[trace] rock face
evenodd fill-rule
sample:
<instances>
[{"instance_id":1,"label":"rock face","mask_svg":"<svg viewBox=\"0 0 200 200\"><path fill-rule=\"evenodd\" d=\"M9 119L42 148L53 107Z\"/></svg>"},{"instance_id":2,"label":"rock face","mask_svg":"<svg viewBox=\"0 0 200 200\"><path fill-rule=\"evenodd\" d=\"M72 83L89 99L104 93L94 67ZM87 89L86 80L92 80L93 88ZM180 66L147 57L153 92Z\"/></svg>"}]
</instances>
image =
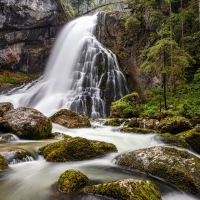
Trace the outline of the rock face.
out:
<instances>
[{"instance_id":1,"label":"rock face","mask_svg":"<svg viewBox=\"0 0 200 200\"><path fill-rule=\"evenodd\" d=\"M0 117L3 117L4 114L10 110L14 109L13 105L11 104L13 103L5 102L4 103L0 103Z\"/></svg>"},{"instance_id":2,"label":"rock face","mask_svg":"<svg viewBox=\"0 0 200 200\"><path fill-rule=\"evenodd\" d=\"M19 137L25 139L41 139L48 138L52 136L51 132L52 128L52 124L51 120L35 109L23 107L19 107L21 108L14 109L7 112L0 121L0 130L4 132L5 131L11 132L15 134Z\"/></svg>"},{"instance_id":3,"label":"rock face","mask_svg":"<svg viewBox=\"0 0 200 200\"><path fill-rule=\"evenodd\" d=\"M174 148L160 147L153 147L151 148L144 149L133 151L134 152L125 153L121 155L116 158L118 165L126 167L130 169L139 170L148 174L162 178L172 183L182 190L193 194L200 195L200 159L197 157L185 151L181 151Z\"/></svg>"},{"instance_id":4,"label":"rock face","mask_svg":"<svg viewBox=\"0 0 200 200\"><path fill-rule=\"evenodd\" d=\"M150 36L151 32L157 31L159 27L150 17L152 13L168 12L164 4L162 9L157 10L150 8L146 8L142 14L141 19L141 23L136 30L134 30L131 32L126 30L125 25L126 20L131 16L131 13L125 12L118 12L120 11L104 14L99 14L98 19L98 24L100 28L101 32L100 42L107 48L117 55L122 70L126 76L128 82L129 90L138 92L141 100L144 100L144 95L143 91L153 85L156 78L156 84L161 82L159 75L155 74L153 75L149 73L143 73L139 67L142 63L142 59L138 57L140 56L140 51L149 47L154 41L152 41Z\"/></svg>"},{"instance_id":5,"label":"rock face","mask_svg":"<svg viewBox=\"0 0 200 200\"><path fill-rule=\"evenodd\" d=\"M15 0L1 0L0 5L0 59L1 63L0 68L15 70L24 72L29 73L42 71L46 63L52 44L57 33L61 25L63 25L66 20L64 12L59 0Z\"/></svg>"},{"instance_id":6,"label":"rock face","mask_svg":"<svg viewBox=\"0 0 200 200\"><path fill-rule=\"evenodd\" d=\"M125 180L120 180L107 183L103 184L96 185L88 187L85 188L85 192L100 195L106 196L114 199L127 200L135 199L135 200L139 199L143 199L160 200L162 199L157 187L157 186L149 181L145 181L132 179L123 179Z\"/></svg>"},{"instance_id":7,"label":"rock face","mask_svg":"<svg viewBox=\"0 0 200 200\"><path fill-rule=\"evenodd\" d=\"M0 155L0 172L1 172L8 167L8 165L4 158L2 158L4 157Z\"/></svg>"},{"instance_id":8,"label":"rock face","mask_svg":"<svg viewBox=\"0 0 200 200\"><path fill-rule=\"evenodd\" d=\"M110 143L102 142L98 141L88 140L84 138L77 137L75 138L71 138L60 141L55 143L49 144L39 149L39 154L40 152L44 156L47 161L54 162L78 161L85 160L97 157L104 156L109 153L113 152L117 152L116 146Z\"/></svg>"},{"instance_id":9,"label":"rock face","mask_svg":"<svg viewBox=\"0 0 200 200\"><path fill-rule=\"evenodd\" d=\"M89 119L86 115L82 114L81 115L73 111L65 109L61 109L61 110L54 114L51 118L52 122L54 122L69 128L77 128L90 127L91 125Z\"/></svg>"},{"instance_id":10,"label":"rock face","mask_svg":"<svg viewBox=\"0 0 200 200\"><path fill-rule=\"evenodd\" d=\"M58 181L58 185L57 186L59 191L67 193L72 193L77 191L78 190L82 187L86 185L89 181L88 177L79 171L78 170L74 170L70 169L72 170L67 170L61 174Z\"/></svg>"}]
</instances>

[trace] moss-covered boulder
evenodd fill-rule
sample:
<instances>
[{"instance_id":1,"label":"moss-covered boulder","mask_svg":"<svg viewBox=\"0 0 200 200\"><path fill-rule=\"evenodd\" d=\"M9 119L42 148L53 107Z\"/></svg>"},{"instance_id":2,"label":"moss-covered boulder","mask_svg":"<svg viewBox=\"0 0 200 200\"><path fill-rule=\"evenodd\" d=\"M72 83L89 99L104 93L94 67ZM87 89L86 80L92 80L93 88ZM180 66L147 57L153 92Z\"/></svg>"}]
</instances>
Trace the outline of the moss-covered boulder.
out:
<instances>
[{"instance_id":1,"label":"moss-covered boulder","mask_svg":"<svg viewBox=\"0 0 200 200\"><path fill-rule=\"evenodd\" d=\"M125 180L120 180L106 183L87 187L85 188L85 192L99 195L106 196L113 199L128 200L134 199L135 200L149 199L150 200L161 200L161 196L158 190L157 186L149 181L130 179L123 179Z\"/></svg>"},{"instance_id":2,"label":"moss-covered boulder","mask_svg":"<svg viewBox=\"0 0 200 200\"><path fill-rule=\"evenodd\" d=\"M107 119L105 123L102 125L111 126L119 126L123 124L121 123L123 123L127 120L125 119L113 118L115 119Z\"/></svg>"},{"instance_id":3,"label":"moss-covered boulder","mask_svg":"<svg viewBox=\"0 0 200 200\"><path fill-rule=\"evenodd\" d=\"M8 167L8 165L6 161L3 156L0 155L0 172L1 172Z\"/></svg>"},{"instance_id":4,"label":"moss-covered boulder","mask_svg":"<svg viewBox=\"0 0 200 200\"><path fill-rule=\"evenodd\" d=\"M82 114L79 114L71 110L63 109L61 109L61 110L57 112L52 116L50 117L52 121L52 122L57 123L66 127L71 128L79 128L90 127L91 125L89 119L86 115Z\"/></svg>"},{"instance_id":5,"label":"moss-covered boulder","mask_svg":"<svg viewBox=\"0 0 200 200\"><path fill-rule=\"evenodd\" d=\"M6 163L13 164L24 162L33 161L34 159L33 155L27 151L22 149L15 149L11 150L8 150L0 151L0 155L4 157L4 159L8 162Z\"/></svg>"},{"instance_id":6,"label":"moss-covered boulder","mask_svg":"<svg viewBox=\"0 0 200 200\"><path fill-rule=\"evenodd\" d=\"M71 169L72 170L67 170L61 174L59 178L57 187L59 191L66 193L72 193L77 191L88 183L89 181L88 177L82 173L80 171Z\"/></svg>"},{"instance_id":7,"label":"moss-covered boulder","mask_svg":"<svg viewBox=\"0 0 200 200\"><path fill-rule=\"evenodd\" d=\"M15 141L19 140L18 139L15 135L8 133L6 134L0 134L0 143L7 143Z\"/></svg>"},{"instance_id":8,"label":"moss-covered boulder","mask_svg":"<svg viewBox=\"0 0 200 200\"><path fill-rule=\"evenodd\" d=\"M117 157L116 158L116 163L121 166L147 173L151 175L159 177L164 179L170 182L175 185L182 190L196 195L200 195L200 158L197 157L191 154L186 151L182 151L172 148L158 146L154 147L145 149L136 150L132 152L125 153Z\"/></svg>"},{"instance_id":9,"label":"moss-covered boulder","mask_svg":"<svg viewBox=\"0 0 200 200\"><path fill-rule=\"evenodd\" d=\"M11 132L13 133L19 137L25 139L42 139L52 137L51 131L52 129L52 123L50 119L37 110L32 108L22 107L19 108L11 110L4 114L4 115L0 120L0 131L7 132Z\"/></svg>"},{"instance_id":10,"label":"moss-covered boulder","mask_svg":"<svg viewBox=\"0 0 200 200\"><path fill-rule=\"evenodd\" d=\"M100 141L88 140L84 138L76 137L75 138L71 138L61 141L55 143L49 144L39 149L39 154L40 152L44 156L47 161L54 162L55 162L78 161L90 159L97 157L105 156L107 154L113 152L117 152L116 146L110 143L102 142Z\"/></svg>"},{"instance_id":11,"label":"moss-covered boulder","mask_svg":"<svg viewBox=\"0 0 200 200\"><path fill-rule=\"evenodd\" d=\"M0 117L3 117L4 114L10 110L14 109L13 104L9 102L2 102L4 103L0 103Z\"/></svg>"},{"instance_id":12,"label":"moss-covered boulder","mask_svg":"<svg viewBox=\"0 0 200 200\"><path fill-rule=\"evenodd\" d=\"M110 109L110 118L125 118L138 117L139 115L139 110L137 108L137 102L139 98L139 97L138 93L134 92L132 93L127 95L117 101L113 102Z\"/></svg>"},{"instance_id":13,"label":"moss-covered boulder","mask_svg":"<svg viewBox=\"0 0 200 200\"><path fill-rule=\"evenodd\" d=\"M174 135L169 133L159 134L159 136L163 142L180 147L182 147L194 150L195 151L198 153L200 153L200 132L196 131L196 129L195 128L188 131L179 133L179 134Z\"/></svg>"},{"instance_id":14,"label":"moss-covered boulder","mask_svg":"<svg viewBox=\"0 0 200 200\"><path fill-rule=\"evenodd\" d=\"M164 119L161 120L158 126L158 128L161 132L165 133L168 132L172 134L176 134L181 132L189 130L192 127L191 124L188 119L187 119L183 117L176 116L174 117L168 117Z\"/></svg>"}]
</instances>

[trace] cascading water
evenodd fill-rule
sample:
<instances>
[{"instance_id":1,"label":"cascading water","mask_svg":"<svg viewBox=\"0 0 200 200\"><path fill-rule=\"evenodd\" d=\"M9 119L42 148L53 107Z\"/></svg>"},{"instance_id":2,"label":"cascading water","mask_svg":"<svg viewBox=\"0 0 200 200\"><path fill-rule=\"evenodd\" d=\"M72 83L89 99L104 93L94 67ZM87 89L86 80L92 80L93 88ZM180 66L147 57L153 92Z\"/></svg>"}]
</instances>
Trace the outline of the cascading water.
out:
<instances>
[{"instance_id":1,"label":"cascading water","mask_svg":"<svg viewBox=\"0 0 200 200\"><path fill-rule=\"evenodd\" d=\"M71 22L63 29L58 38L46 67L44 77L35 84L29 87L24 87L7 96L0 95L0 101L3 102L8 101L13 103L15 107L24 106L34 107L47 115L51 115L61 108L66 108L71 109L79 113L83 113L93 118L105 117L109 115L109 109L111 102L116 100L128 93L126 80L120 69L115 55L101 45L93 34L93 32L96 27L97 15L92 16L88 16L77 19Z\"/></svg>"}]
</instances>

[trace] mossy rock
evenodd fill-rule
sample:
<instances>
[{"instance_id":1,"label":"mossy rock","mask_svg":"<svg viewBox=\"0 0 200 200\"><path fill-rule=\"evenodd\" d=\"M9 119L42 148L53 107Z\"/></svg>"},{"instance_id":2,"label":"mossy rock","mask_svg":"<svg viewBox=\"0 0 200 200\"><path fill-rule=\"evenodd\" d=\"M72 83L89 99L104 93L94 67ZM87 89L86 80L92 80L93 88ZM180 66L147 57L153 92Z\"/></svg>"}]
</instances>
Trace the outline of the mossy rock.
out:
<instances>
[{"instance_id":1,"label":"mossy rock","mask_svg":"<svg viewBox=\"0 0 200 200\"><path fill-rule=\"evenodd\" d=\"M8 163L6 161L3 156L0 155L0 172L1 172L7 168L8 167Z\"/></svg>"},{"instance_id":2,"label":"mossy rock","mask_svg":"<svg viewBox=\"0 0 200 200\"><path fill-rule=\"evenodd\" d=\"M3 117L4 114L10 110L14 109L13 104L9 102L2 102L4 103L0 103L0 117Z\"/></svg>"},{"instance_id":3,"label":"mossy rock","mask_svg":"<svg viewBox=\"0 0 200 200\"><path fill-rule=\"evenodd\" d=\"M182 190L196 195L200 195L200 159L192 154L191 154L186 151L181 151L174 148L157 146L155 147L137 150L131 152L125 153L117 157L116 158L116 163L121 166L126 167L129 169L138 170L145 173L162 178L177 186L178 188Z\"/></svg>"},{"instance_id":4,"label":"mossy rock","mask_svg":"<svg viewBox=\"0 0 200 200\"><path fill-rule=\"evenodd\" d=\"M122 179L124 180L120 180L106 183L92 186L86 187L84 191L87 193L99 195L106 196L110 198L124 200L132 200L130 199L139 200L145 199L156 200L161 200L161 196L157 186L149 181L130 179Z\"/></svg>"},{"instance_id":5,"label":"mossy rock","mask_svg":"<svg viewBox=\"0 0 200 200\"><path fill-rule=\"evenodd\" d=\"M52 121L52 122L57 123L66 127L71 128L78 128L91 127L91 125L89 119L86 115L82 114L79 114L71 110L63 109L61 109L61 110L57 112L52 116L50 117Z\"/></svg>"},{"instance_id":6,"label":"mossy rock","mask_svg":"<svg viewBox=\"0 0 200 200\"><path fill-rule=\"evenodd\" d=\"M44 139L52 137L51 131L52 129L52 123L50 119L37 110L32 108L22 107L18 107L20 108L10 110L10 111L6 112L0 121L0 127L1 131L14 133L14 134L23 139L31 139L35 140L40 139Z\"/></svg>"},{"instance_id":7,"label":"mossy rock","mask_svg":"<svg viewBox=\"0 0 200 200\"><path fill-rule=\"evenodd\" d=\"M17 140L17 137L15 135L8 133L6 134L0 134L0 143L7 143L12 142Z\"/></svg>"},{"instance_id":8,"label":"mossy rock","mask_svg":"<svg viewBox=\"0 0 200 200\"><path fill-rule=\"evenodd\" d=\"M8 162L6 163L13 164L19 163L23 162L32 161L34 160L34 156L32 154L25 150L21 149L14 149L12 150L8 150L2 151L1 150L0 155L4 157L4 159Z\"/></svg>"},{"instance_id":9,"label":"mossy rock","mask_svg":"<svg viewBox=\"0 0 200 200\"><path fill-rule=\"evenodd\" d=\"M192 127L190 121L187 119L183 117L176 116L174 117L168 117L164 119L161 120L159 126L158 124L158 128L161 132L165 133L168 132L172 134L176 134L181 132L189 130Z\"/></svg>"},{"instance_id":10,"label":"mossy rock","mask_svg":"<svg viewBox=\"0 0 200 200\"><path fill-rule=\"evenodd\" d=\"M39 149L39 154L40 152L44 156L47 161L54 162L55 162L78 161L90 159L98 157L104 156L109 153L113 152L117 152L116 146L110 143L102 142L100 141L88 140L84 138L76 137L75 138L71 138L61 141L55 143L49 144Z\"/></svg>"},{"instance_id":11,"label":"mossy rock","mask_svg":"<svg viewBox=\"0 0 200 200\"><path fill-rule=\"evenodd\" d=\"M157 133L155 130L143 128L135 128L123 127L121 130L121 131L126 132L137 133L146 134L153 133Z\"/></svg>"},{"instance_id":12,"label":"mossy rock","mask_svg":"<svg viewBox=\"0 0 200 200\"><path fill-rule=\"evenodd\" d=\"M52 133L53 138L58 140L62 140L70 138L72 138L72 136L62 133L58 132L53 132L55 133Z\"/></svg>"},{"instance_id":13,"label":"mossy rock","mask_svg":"<svg viewBox=\"0 0 200 200\"><path fill-rule=\"evenodd\" d=\"M102 125L109 126L119 126L127 120L125 119L113 118L115 119L109 119Z\"/></svg>"},{"instance_id":14,"label":"mossy rock","mask_svg":"<svg viewBox=\"0 0 200 200\"><path fill-rule=\"evenodd\" d=\"M110 112L110 118L125 118L138 117L139 115L139 111L136 106L138 101L139 97L138 93L134 92L132 93L127 95L117 101L112 103L111 105Z\"/></svg>"},{"instance_id":15,"label":"mossy rock","mask_svg":"<svg viewBox=\"0 0 200 200\"><path fill-rule=\"evenodd\" d=\"M200 132L197 132L196 129L194 129L174 135L169 133L160 134L158 135L165 143L173 145L180 147L182 147L194 150L195 151L198 153L200 153Z\"/></svg>"},{"instance_id":16,"label":"mossy rock","mask_svg":"<svg viewBox=\"0 0 200 200\"><path fill-rule=\"evenodd\" d=\"M72 193L77 191L88 183L89 181L88 177L82 173L80 171L71 169L72 170L67 170L60 175L57 186L58 190L65 193Z\"/></svg>"}]
</instances>

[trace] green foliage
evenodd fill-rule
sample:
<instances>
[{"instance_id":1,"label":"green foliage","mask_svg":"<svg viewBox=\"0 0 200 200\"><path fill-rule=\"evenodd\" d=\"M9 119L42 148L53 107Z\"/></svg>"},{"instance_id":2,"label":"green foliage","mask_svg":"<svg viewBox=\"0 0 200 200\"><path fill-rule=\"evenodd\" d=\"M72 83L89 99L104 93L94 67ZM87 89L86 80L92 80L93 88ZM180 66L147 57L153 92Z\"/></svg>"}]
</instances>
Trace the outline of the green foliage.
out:
<instances>
[{"instance_id":1,"label":"green foliage","mask_svg":"<svg viewBox=\"0 0 200 200\"><path fill-rule=\"evenodd\" d=\"M194 77L194 81L200 81L200 67L195 74Z\"/></svg>"},{"instance_id":2,"label":"green foliage","mask_svg":"<svg viewBox=\"0 0 200 200\"><path fill-rule=\"evenodd\" d=\"M20 72L12 72L8 70L0 70L0 83L12 83L10 84L17 83L26 82L31 80L34 79L38 78L38 77L42 75L40 73L32 74L28 74Z\"/></svg>"},{"instance_id":3,"label":"green foliage","mask_svg":"<svg viewBox=\"0 0 200 200\"><path fill-rule=\"evenodd\" d=\"M140 28L141 23L136 17L130 16L130 17L126 19L125 24L125 29L130 32L134 32L139 30L138 29Z\"/></svg>"}]
</instances>

